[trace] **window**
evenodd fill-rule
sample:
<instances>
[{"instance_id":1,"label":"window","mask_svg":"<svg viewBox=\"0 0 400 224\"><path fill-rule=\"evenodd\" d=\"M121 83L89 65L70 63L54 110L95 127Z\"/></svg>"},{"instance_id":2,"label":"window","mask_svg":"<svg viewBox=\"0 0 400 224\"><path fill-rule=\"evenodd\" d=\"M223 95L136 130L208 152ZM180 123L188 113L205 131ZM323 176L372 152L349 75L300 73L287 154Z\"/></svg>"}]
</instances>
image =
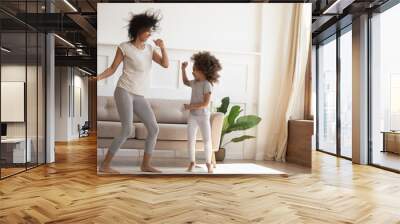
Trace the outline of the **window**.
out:
<instances>
[{"instance_id":1,"label":"window","mask_svg":"<svg viewBox=\"0 0 400 224\"><path fill-rule=\"evenodd\" d=\"M391 74L390 77L390 126L390 130L400 130L400 73L398 74Z\"/></svg>"},{"instance_id":2,"label":"window","mask_svg":"<svg viewBox=\"0 0 400 224\"><path fill-rule=\"evenodd\" d=\"M352 26L349 25L318 45L316 54L317 87L317 104L318 114L317 129L318 133L317 144L317 149L326 152L342 157L350 159L352 156Z\"/></svg>"},{"instance_id":3,"label":"window","mask_svg":"<svg viewBox=\"0 0 400 224\"><path fill-rule=\"evenodd\" d=\"M351 26L345 29L340 37L340 145L340 154L345 157L352 158L352 37Z\"/></svg>"},{"instance_id":4,"label":"window","mask_svg":"<svg viewBox=\"0 0 400 224\"><path fill-rule=\"evenodd\" d=\"M396 170L400 170L400 80L400 65L399 61L400 43L400 34L397 29L400 18L400 6L399 4L381 13L374 14L371 20L371 85L370 102L371 106L370 117L371 122L370 131L372 146L370 150L370 159L372 164Z\"/></svg>"},{"instance_id":5,"label":"window","mask_svg":"<svg viewBox=\"0 0 400 224\"><path fill-rule=\"evenodd\" d=\"M336 91L336 40L334 36L331 40L319 46L317 50L318 72L318 119L318 136L317 143L318 141L317 149L336 154Z\"/></svg>"}]
</instances>

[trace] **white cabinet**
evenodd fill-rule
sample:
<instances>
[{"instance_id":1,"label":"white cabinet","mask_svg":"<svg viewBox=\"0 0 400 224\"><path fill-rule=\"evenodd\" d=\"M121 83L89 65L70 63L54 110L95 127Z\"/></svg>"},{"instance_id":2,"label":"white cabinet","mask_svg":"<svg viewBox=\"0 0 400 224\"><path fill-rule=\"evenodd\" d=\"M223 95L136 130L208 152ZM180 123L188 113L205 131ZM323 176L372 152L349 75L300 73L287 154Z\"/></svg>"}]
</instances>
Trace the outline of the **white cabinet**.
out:
<instances>
[{"instance_id":1,"label":"white cabinet","mask_svg":"<svg viewBox=\"0 0 400 224\"><path fill-rule=\"evenodd\" d=\"M20 163L31 162L32 160L32 155L31 151L32 142L30 138L27 138L26 142L25 143L25 138L8 138L6 139L2 139L1 142L2 151L6 152L7 151L10 156L12 155L12 160L11 162L11 158L6 159L9 162L16 163ZM27 144L26 151L25 150L25 144Z\"/></svg>"}]
</instances>

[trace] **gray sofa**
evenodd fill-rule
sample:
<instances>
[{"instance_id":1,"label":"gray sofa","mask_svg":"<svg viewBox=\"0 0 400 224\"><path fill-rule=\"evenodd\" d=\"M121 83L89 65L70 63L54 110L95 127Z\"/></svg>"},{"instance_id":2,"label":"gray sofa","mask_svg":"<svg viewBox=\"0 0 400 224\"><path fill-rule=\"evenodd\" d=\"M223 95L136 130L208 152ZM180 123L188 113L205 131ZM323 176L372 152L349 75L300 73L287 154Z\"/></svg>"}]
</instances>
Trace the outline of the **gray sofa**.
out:
<instances>
[{"instance_id":1,"label":"gray sofa","mask_svg":"<svg viewBox=\"0 0 400 224\"><path fill-rule=\"evenodd\" d=\"M184 110L183 104L189 102L185 100L153 99L148 100L155 114L156 119L159 126L159 132L155 150L187 150L187 123L189 112ZM98 148L108 148L114 137L120 133L121 126L118 113L113 96L98 96L97 103L97 144ZM128 139L121 148L128 149L143 149L147 133L143 123L134 115L132 135ZM224 117L224 113L215 112L210 115L212 142L212 148L214 152L218 150ZM204 150L201 133L199 129L197 134L196 151Z\"/></svg>"}]
</instances>

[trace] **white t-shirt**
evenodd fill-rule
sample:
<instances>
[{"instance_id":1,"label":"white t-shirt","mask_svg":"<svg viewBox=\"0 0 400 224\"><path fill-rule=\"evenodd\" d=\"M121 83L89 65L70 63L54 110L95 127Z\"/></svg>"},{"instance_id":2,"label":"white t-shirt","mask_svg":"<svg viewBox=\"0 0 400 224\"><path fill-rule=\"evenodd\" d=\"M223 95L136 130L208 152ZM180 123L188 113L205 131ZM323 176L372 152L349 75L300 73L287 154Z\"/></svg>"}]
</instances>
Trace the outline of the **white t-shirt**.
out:
<instances>
[{"instance_id":1,"label":"white t-shirt","mask_svg":"<svg viewBox=\"0 0 400 224\"><path fill-rule=\"evenodd\" d=\"M117 83L117 87L120 87L134 94L144 96L146 93L150 85L150 72L152 64L153 48L150 44L145 44L145 49L139 49L133 45L130 41L121 43L118 47L121 49L124 57L123 62L123 73L120 77Z\"/></svg>"},{"instance_id":2,"label":"white t-shirt","mask_svg":"<svg viewBox=\"0 0 400 224\"><path fill-rule=\"evenodd\" d=\"M212 84L207 80L202 81L190 80L189 85L192 89L191 98L190 103L193 104L202 103L204 100L204 94L211 93L212 91ZM196 115L207 115L210 113L208 107L206 108L190 110L191 114Z\"/></svg>"}]
</instances>

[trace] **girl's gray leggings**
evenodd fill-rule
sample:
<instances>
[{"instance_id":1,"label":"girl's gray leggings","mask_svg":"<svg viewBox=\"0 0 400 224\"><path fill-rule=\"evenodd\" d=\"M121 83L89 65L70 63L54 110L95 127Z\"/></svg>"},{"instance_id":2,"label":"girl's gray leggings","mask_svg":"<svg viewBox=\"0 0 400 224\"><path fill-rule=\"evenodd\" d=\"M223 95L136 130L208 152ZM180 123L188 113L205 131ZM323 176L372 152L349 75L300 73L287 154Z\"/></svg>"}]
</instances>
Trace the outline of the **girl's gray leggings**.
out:
<instances>
[{"instance_id":1,"label":"girl's gray leggings","mask_svg":"<svg viewBox=\"0 0 400 224\"><path fill-rule=\"evenodd\" d=\"M154 113L149 104L147 100L142 96L133 94L120 87L117 87L114 92L114 96L116 104L119 114L122 127L119 136L115 137L110 147L108 152L113 156L131 134L133 125L133 113L135 113L144 124L146 128L148 134L145 143L145 153L151 154L155 146L159 130Z\"/></svg>"}]
</instances>

